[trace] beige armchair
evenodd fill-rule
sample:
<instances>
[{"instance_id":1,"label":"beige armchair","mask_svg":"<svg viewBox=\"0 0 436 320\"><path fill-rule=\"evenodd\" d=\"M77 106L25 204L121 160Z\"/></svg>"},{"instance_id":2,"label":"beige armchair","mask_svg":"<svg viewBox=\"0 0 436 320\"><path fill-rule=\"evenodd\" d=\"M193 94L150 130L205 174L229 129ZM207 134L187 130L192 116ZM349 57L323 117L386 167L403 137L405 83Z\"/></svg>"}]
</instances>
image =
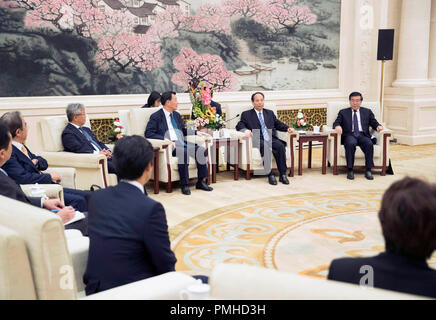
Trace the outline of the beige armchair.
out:
<instances>
[{"instance_id":1,"label":"beige armchair","mask_svg":"<svg viewBox=\"0 0 436 320\"><path fill-rule=\"evenodd\" d=\"M78 154L64 151L61 138L62 132L68 122L66 116L44 117L39 121L39 136L44 150L41 154L47 161L50 167L72 167L76 169L77 179L77 188L87 190L94 184L96 184L102 187L106 187L117 183L117 179L115 174L108 174L107 159L104 155L98 154Z\"/></svg>"},{"instance_id":2,"label":"beige armchair","mask_svg":"<svg viewBox=\"0 0 436 320\"><path fill-rule=\"evenodd\" d=\"M329 137L327 145L327 157L329 165L333 166L333 174L338 175L338 168L346 168L347 166L344 146L341 143L341 135L336 132L332 126L337 117L340 110L349 107L349 102L328 102L327 109L327 125L323 125L323 132L329 133ZM384 128L380 133L370 128L370 133L374 135L377 139L377 142L374 146L374 169L381 169L381 174L382 176L386 175L386 169L389 163L390 153L389 142L392 135L392 131L388 129L382 124ZM380 122L380 106L378 102L367 102L363 101L361 106L372 110L376 119ZM365 156L360 147L356 148L354 168L365 168Z\"/></svg>"},{"instance_id":3,"label":"beige armchair","mask_svg":"<svg viewBox=\"0 0 436 320\"><path fill-rule=\"evenodd\" d=\"M172 193L172 183L180 180L177 164L177 158L171 155L171 151L170 142L156 139L148 139L154 148L159 148L159 157L158 164L155 168L159 181L166 183L166 193ZM146 127L151 115L162 108L158 108L144 108L132 109L128 113L124 110L119 112L120 121L127 129L131 135L135 135L144 136ZM188 136L186 140L204 147L208 150L208 171L210 174L210 169L211 143L209 138L204 138L196 135L194 136ZM197 178L197 171L195 161L190 161L189 168L189 178Z\"/></svg>"},{"instance_id":4,"label":"beige armchair","mask_svg":"<svg viewBox=\"0 0 436 320\"><path fill-rule=\"evenodd\" d=\"M363 288L356 285L329 280L316 279L305 276L254 266L239 264L219 264L213 270L209 281L211 288L211 299L239 300L392 300L406 300L429 299L424 297L381 289L367 287Z\"/></svg>"},{"instance_id":5,"label":"beige armchair","mask_svg":"<svg viewBox=\"0 0 436 320\"><path fill-rule=\"evenodd\" d=\"M244 103L232 103L227 106L226 118L230 120L226 124L226 128L231 129L231 135L240 138L239 155L239 168L246 171L246 178L247 180L251 179L251 174L256 170L264 170L263 161L259 149L252 146L252 138L245 137L242 132L237 132L235 128L240 119L241 113L254 107L248 102ZM298 139L298 133L290 133L277 131L278 138L286 143L286 162L290 177L294 177L294 172L296 149L296 142ZM277 108L275 103L265 103L265 108L273 111L277 117ZM276 171L277 169L277 165L273 156L272 158L272 169Z\"/></svg>"},{"instance_id":6,"label":"beige armchair","mask_svg":"<svg viewBox=\"0 0 436 320\"><path fill-rule=\"evenodd\" d=\"M59 217L45 210L14 200L0 196L0 299L73 300L84 296L84 292L78 292L85 287L82 282L84 272L86 268L88 240L79 234L66 233ZM181 272L170 272L165 274L122 286L86 297L84 299L179 299L179 292L191 284L197 283L195 279ZM73 254L82 256L75 259Z\"/></svg>"}]
</instances>

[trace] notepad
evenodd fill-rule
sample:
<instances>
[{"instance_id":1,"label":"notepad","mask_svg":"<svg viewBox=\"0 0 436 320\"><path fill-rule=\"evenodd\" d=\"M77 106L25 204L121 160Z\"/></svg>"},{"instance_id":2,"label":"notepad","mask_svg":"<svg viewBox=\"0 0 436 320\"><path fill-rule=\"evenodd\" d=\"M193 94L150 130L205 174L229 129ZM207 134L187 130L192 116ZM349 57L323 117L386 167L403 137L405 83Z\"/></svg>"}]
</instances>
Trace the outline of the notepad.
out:
<instances>
[{"instance_id":1,"label":"notepad","mask_svg":"<svg viewBox=\"0 0 436 320\"><path fill-rule=\"evenodd\" d=\"M66 223L64 223L64 225L68 225L77 221L79 221L85 218L85 216L82 212L78 211L75 211L75 216L71 220Z\"/></svg>"}]
</instances>

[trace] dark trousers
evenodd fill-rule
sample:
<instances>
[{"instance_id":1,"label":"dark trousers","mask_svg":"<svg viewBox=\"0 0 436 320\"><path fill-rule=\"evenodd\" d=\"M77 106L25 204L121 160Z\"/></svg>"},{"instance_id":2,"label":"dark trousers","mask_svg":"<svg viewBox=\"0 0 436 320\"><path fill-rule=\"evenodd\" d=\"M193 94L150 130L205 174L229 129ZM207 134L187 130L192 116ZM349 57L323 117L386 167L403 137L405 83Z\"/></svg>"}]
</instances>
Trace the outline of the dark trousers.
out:
<instances>
[{"instance_id":1,"label":"dark trousers","mask_svg":"<svg viewBox=\"0 0 436 320\"><path fill-rule=\"evenodd\" d=\"M85 216L85 218L83 219L72 223L64 226L65 230L74 229L81 231L81 232L83 235L84 236L88 236L88 212L83 212Z\"/></svg>"},{"instance_id":2,"label":"dark trousers","mask_svg":"<svg viewBox=\"0 0 436 320\"><path fill-rule=\"evenodd\" d=\"M176 147L173 149L172 156L178 158L178 169L180 177L180 185L189 185L189 173L188 166L189 166L190 157L194 157L196 162L198 177L199 181L209 176L207 164L207 159L205 153L206 152L205 148L199 146L191 143L187 143L187 147L179 143L176 143Z\"/></svg>"},{"instance_id":3,"label":"dark trousers","mask_svg":"<svg viewBox=\"0 0 436 320\"><path fill-rule=\"evenodd\" d=\"M363 152L365 156L365 161L366 169L369 170L374 167L373 158L374 149L373 144L370 138L365 136L362 134L357 138L353 135L349 135L344 138L344 145L346 153L347 169L353 169L355 156L356 146L359 146Z\"/></svg>"},{"instance_id":4,"label":"dark trousers","mask_svg":"<svg viewBox=\"0 0 436 320\"><path fill-rule=\"evenodd\" d=\"M77 210L83 212L89 211L88 210L88 193L84 191L80 190L73 189L67 188L63 188L64 194L64 201L66 206L71 206Z\"/></svg>"},{"instance_id":5,"label":"dark trousers","mask_svg":"<svg viewBox=\"0 0 436 320\"><path fill-rule=\"evenodd\" d=\"M280 175L284 175L287 171L286 160L286 152L285 143L278 139L274 138L267 142L260 138L260 143L259 148L263 161L266 174L269 174L271 170L270 164L271 164L272 155L274 155L279 173ZM265 154L265 147L267 147L267 151Z\"/></svg>"},{"instance_id":6,"label":"dark trousers","mask_svg":"<svg viewBox=\"0 0 436 320\"><path fill-rule=\"evenodd\" d=\"M108 171L108 173L111 173L116 174L116 171L114 165L112 163L112 159L107 159Z\"/></svg>"}]
</instances>

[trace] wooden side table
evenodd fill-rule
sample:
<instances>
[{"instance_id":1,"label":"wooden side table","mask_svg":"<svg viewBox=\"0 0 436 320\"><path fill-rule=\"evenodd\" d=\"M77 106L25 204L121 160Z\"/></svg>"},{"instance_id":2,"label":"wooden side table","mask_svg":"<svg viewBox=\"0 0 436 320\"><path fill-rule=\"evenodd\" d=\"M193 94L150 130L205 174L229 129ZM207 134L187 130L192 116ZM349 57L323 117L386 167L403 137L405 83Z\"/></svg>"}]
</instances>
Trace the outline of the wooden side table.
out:
<instances>
[{"instance_id":1,"label":"wooden side table","mask_svg":"<svg viewBox=\"0 0 436 320\"><path fill-rule=\"evenodd\" d=\"M318 142L322 142L323 146L322 167L322 174L326 174L327 142L328 138L328 134L323 133L317 134L304 134L304 133L299 135L299 160L298 175L302 175L302 171L303 149L303 143L307 142L309 143L308 156L308 168L311 168L312 156L312 142L316 141Z\"/></svg>"},{"instance_id":2,"label":"wooden side table","mask_svg":"<svg viewBox=\"0 0 436 320\"><path fill-rule=\"evenodd\" d=\"M235 138L219 138L217 139L213 139L212 152L212 183L216 183L216 176L217 170L219 163L219 156L218 151L220 146L226 146L228 151L231 148L233 148L235 156L235 159L233 164L234 168L234 180L239 180L239 139ZM227 168L229 171L230 162L230 155L227 164ZM226 152L229 154L229 151Z\"/></svg>"}]
</instances>

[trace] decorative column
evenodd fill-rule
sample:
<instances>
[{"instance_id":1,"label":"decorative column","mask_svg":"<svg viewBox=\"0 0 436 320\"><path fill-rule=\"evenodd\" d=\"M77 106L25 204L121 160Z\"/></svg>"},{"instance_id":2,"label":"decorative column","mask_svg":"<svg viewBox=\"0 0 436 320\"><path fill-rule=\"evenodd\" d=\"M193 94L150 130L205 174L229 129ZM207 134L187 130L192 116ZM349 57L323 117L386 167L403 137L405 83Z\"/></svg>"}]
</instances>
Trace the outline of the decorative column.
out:
<instances>
[{"instance_id":1,"label":"decorative column","mask_svg":"<svg viewBox=\"0 0 436 320\"><path fill-rule=\"evenodd\" d=\"M436 58L435 54L436 48L436 29L435 24L436 0L402 0L402 5L400 23L395 29L399 36L397 70L397 80L389 87L385 89L384 109L385 121L387 127L393 130L393 136L400 144L416 145L436 143L436 92L435 87L430 78L436 78Z\"/></svg>"},{"instance_id":2,"label":"decorative column","mask_svg":"<svg viewBox=\"0 0 436 320\"><path fill-rule=\"evenodd\" d=\"M399 40L398 65L397 70L397 79L393 84L394 87L417 87L430 86L431 82L428 80L429 70L429 64L430 24L431 6L433 0L421 0L418 2L414 0L403 0L402 4L401 21Z\"/></svg>"},{"instance_id":3,"label":"decorative column","mask_svg":"<svg viewBox=\"0 0 436 320\"><path fill-rule=\"evenodd\" d=\"M430 43L429 64L429 79L434 87L435 85L436 87L436 0L432 0L431 9L431 18L430 39Z\"/></svg>"}]
</instances>

